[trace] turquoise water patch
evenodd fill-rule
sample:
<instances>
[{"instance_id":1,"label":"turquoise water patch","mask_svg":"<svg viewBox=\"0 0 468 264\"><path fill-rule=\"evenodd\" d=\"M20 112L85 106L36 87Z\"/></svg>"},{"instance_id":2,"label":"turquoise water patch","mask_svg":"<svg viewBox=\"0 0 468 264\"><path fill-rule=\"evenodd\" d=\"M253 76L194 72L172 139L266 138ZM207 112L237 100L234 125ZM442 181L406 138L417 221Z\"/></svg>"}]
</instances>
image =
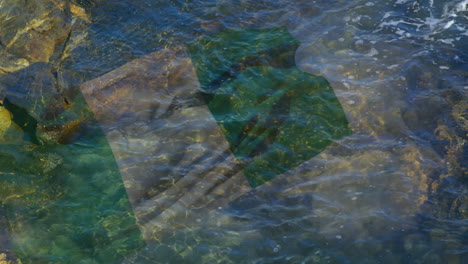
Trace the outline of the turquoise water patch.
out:
<instances>
[{"instance_id":1,"label":"turquoise water patch","mask_svg":"<svg viewBox=\"0 0 468 264\"><path fill-rule=\"evenodd\" d=\"M253 188L261 185L282 173L317 155L335 140L351 134L345 114L330 85L324 78L303 72L295 66L294 55L299 43L283 28L260 30L227 30L190 44L188 48L195 67L206 100L210 110L221 127L235 156L245 163L244 173Z\"/></svg>"},{"instance_id":2,"label":"turquoise water patch","mask_svg":"<svg viewBox=\"0 0 468 264\"><path fill-rule=\"evenodd\" d=\"M9 140L1 143L0 154L1 181L0 186L0 200L4 208L12 236L12 242L16 253L23 263L111 263L127 255L144 245L140 232L138 228L117 167L107 140L94 119L90 117L76 133L80 135L70 144L53 144L39 145L23 139L20 127L14 124L4 136ZM80 114L92 116L81 94L75 98L73 109L81 109ZM62 115L71 115L66 110Z\"/></svg>"}]
</instances>

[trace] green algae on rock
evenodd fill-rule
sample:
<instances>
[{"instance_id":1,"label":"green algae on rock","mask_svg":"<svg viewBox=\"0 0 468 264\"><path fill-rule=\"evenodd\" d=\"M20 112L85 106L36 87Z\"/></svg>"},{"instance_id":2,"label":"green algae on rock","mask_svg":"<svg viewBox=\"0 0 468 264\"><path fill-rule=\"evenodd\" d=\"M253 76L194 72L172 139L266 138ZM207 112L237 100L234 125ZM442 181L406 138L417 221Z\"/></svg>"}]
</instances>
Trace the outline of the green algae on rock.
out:
<instances>
[{"instance_id":1,"label":"green algae on rock","mask_svg":"<svg viewBox=\"0 0 468 264\"><path fill-rule=\"evenodd\" d=\"M329 83L322 77L318 77L301 71L295 66L294 55L299 43L283 28L259 30L225 30L189 44L188 48L210 110L221 127L230 145L231 150L237 158L244 162L245 167L243 171L252 187L256 187L318 154L334 141L351 134L346 117Z\"/></svg>"}]
</instances>

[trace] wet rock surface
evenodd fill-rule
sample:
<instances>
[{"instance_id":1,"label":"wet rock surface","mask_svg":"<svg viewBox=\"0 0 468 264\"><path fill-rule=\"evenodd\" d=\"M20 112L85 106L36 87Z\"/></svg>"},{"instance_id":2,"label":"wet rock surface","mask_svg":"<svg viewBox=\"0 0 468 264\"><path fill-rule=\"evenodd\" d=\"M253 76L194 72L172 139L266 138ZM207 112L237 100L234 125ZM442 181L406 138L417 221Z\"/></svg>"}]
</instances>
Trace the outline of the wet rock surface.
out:
<instances>
[{"instance_id":1,"label":"wet rock surface","mask_svg":"<svg viewBox=\"0 0 468 264\"><path fill-rule=\"evenodd\" d=\"M73 106L74 98L79 91L71 88L82 81L82 77L79 73L70 71L62 68L62 63L86 36L86 28L90 20L83 7L68 1L23 1L10 0L2 2L2 11L0 15L0 78L0 99L4 102L4 106L13 114L13 122L22 127L30 141L36 144L57 143L68 143L81 122L87 118L76 111Z\"/></svg>"},{"instance_id":2,"label":"wet rock surface","mask_svg":"<svg viewBox=\"0 0 468 264\"><path fill-rule=\"evenodd\" d=\"M2 2L2 11L0 15L0 52L1 56L0 63L0 74L4 74L16 71L36 62L51 62L58 63L74 46L77 40L76 36L82 34L76 31L82 30L84 26L89 20L84 12L83 8L66 1L35 1L7 0Z\"/></svg>"},{"instance_id":3,"label":"wet rock surface","mask_svg":"<svg viewBox=\"0 0 468 264\"><path fill-rule=\"evenodd\" d=\"M89 117L85 113L82 109L77 109L74 103L74 98L79 91L74 90L61 83L63 74L63 71L58 73L51 64L44 63L35 63L28 67L8 75L0 76L0 97L3 98L3 105L12 115L12 120L25 131L30 141L36 144L54 143L66 143L70 136L78 127L80 122Z\"/></svg>"}]
</instances>

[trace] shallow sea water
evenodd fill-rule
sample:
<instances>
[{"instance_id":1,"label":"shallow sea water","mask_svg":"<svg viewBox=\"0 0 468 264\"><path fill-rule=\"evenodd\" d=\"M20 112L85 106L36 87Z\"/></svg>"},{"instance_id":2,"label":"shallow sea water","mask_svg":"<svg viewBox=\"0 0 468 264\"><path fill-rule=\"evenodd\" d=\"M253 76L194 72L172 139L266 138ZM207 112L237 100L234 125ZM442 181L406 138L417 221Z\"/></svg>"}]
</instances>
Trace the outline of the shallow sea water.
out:
<instances>
[{"instance_id":1,"label":"shallow sea water","mask_svg":"<svg viewBox=\"0 0 468 264\"><path fill-rule=\"evenodd\" d=\"M95 115L62 144L42 146L33 140L25 125L0 132L5 135L1 142L0 157L14 161L1 163L0 176L3 180L0 216L0 252L13 261L19 259L25 263L465 263L468 256L467 100L468 82L468 2L464 0L440 1L435 0L271 1L230 0L222 1L161 1L139 0L132 1L78 0L70 2L83 9L89 21L70 34L77 41L60 56L53 55L47 63L59 74L52 76L63 87L81 88L88 105L80 95L73 97L78 103L64 118ZM332 143L321 153L254 189L246 189L238 182L219 193L206 209L198 185L180 191L173 197L202 200L186 206L187 211L177 211L178 203L161 191L169 189L173 180L191 170L200 175L235 165L209 157L219 155L217 147L222 145L208 111L191 97L198 84L192 67L186 48L189 43L227 28L257 29L284 28L301 43L294 54L296 66L304 72L323 77L329 82L348 120L352 133ZM151 99L143 91L132 106L129 94L106 93L117 101L114 110L101 115L90 101L86 88L99 87L146 87L147 80L156 80L168 61L183 68L182 73L174 87L185 87L184 93L155 93ZM134 118L140 119L150 112L152 100L160 100L156 115L162 116L173 98L180 99L182 112L166 122L131 123ZM46 67L27 67L18 62L20 68L0 75L2 97L13 98L12 92L3 93L10 84L41 71ZM141 220L152 203L170 208L165 215L147 223ZM182 134L194 142L183 158L172 160L170 154L187 148L171 138L177 139ZM0 0L0 17L5 21L17 14ZM160 188L139 194L136 177L142 183L150 182ZM129 78L119 78L119 70L130 71ZM112 157L100 128L104 133L114 153ZM191 163L195 156L200 160L201 169ZM165 176L151 181L153 171ZM84 227L61 228L60 223ZM96 222L96 230L89 230L89 222ZM169 216L181 212L187 217L179 218ZM107 184L121 177L123 181L114 185ZM85 210L89 207L96 207L95 215ZM139 68L137 59L143 60L145 67ZM37 78L31 83L38 83L48 78ZM115 114L117 121L106 123ZM51 246L44 246L42 241L51 241ZM212 151L207 158L204 149ZM22 103L10 100L14 106ZM155 59L146 59L149 53Z\"/></svg>"}]
</instances>

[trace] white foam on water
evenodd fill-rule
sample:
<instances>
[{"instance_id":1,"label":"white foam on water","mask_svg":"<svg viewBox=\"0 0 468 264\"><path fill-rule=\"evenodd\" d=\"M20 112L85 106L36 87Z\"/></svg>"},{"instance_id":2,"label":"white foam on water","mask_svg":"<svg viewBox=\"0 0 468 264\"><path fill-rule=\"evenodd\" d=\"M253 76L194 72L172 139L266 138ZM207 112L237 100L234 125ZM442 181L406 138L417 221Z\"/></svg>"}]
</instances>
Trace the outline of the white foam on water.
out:
<instances>
[{"instance_id":1,"label":"white foam on water","mask_svg":"<svg viewBox=\"0 0 468 264\"><path fill-rule=\"evenodd\" d=\"M448 22L447 23L444 27L444 29L447 29L451 27L449 26L451 26L456 22L453 20L451 20Z\"/></svg>"},{"instance_id":2,"label":"white foam on water","mask_svg":"<svg viewBox=\"0 0 468 264\"><path fill-rule=\"evenodd\" d=\"M466 0L458 4L457 9L460 12L464 11L468 11L468 0Z\"/></svg>"},{"instance_id":3,"label":"white foam on water","mask_svg":"<svg viewBox=\"0 0 468 264\"><path fill-rule=\"evenodd\" d=\"M446 44L453 45L453 43L454 39L439 39L441 40L437 40L439 41Z\"/></svg>"},{"instance_id":4,"label":"white foam on water","mask_svg":"<svg viewBox=\"0 0 468 264\"><path fill-rule=\"evenodd\" d=\"M371 48L371 50L366 54L363 56L369 57L374 56L379 54L379 53L375 48Z\"/></svg>"},{"instance_id":5,"label":"white foam on water","mask_svg":"<svg viewBox=\"0 0 468 264\"><path fill-rule=\"evenodd\" d=\"M394 3L397 4L403 4L409 1L410 0L398 0Z\"/></svg>"},{"instance_id":6,"label":"white foam on water","mask_svg":"<svg viewBox=\"0 0 468 264\"><path fill-rule=\"evenodd\" d=\"M460 2L461 3L456 4L455 8L455 12L461 12L468 11L468 0L464 0Z\"/></svg>"},{"instance_id":7,"label":"white foam on water","mask_svg":"<svg viewBox=\"0 0 468 264\"><path fill-rule=\"evenodd\" d=\"M449 45L454 45L453 41L458 41L460 36L468 36L468 29L464 19L460 19L460 16L466 17L466 14L462 13L468 11L468 0L459 1L455 1L443 4L443 6L437 4L438 2L431 0L426 8L430 11L426 17L418 17L418 12L423 8L418 1L398 0L394 4L410 4L416 16L407 16L403 17L393 12L387 12L383 15L380 23L377 28L373 33L378 33L385 29L391 29L395 34L401 36L397 39L410 38L421 38L427 41L434 41ZM446 35L450 34L450 37L444 39L440 37L440 34ZM413 27L413 30L407 30ZM457 38L454 34L458 36Z\"/></svg>"}]
</instances>

